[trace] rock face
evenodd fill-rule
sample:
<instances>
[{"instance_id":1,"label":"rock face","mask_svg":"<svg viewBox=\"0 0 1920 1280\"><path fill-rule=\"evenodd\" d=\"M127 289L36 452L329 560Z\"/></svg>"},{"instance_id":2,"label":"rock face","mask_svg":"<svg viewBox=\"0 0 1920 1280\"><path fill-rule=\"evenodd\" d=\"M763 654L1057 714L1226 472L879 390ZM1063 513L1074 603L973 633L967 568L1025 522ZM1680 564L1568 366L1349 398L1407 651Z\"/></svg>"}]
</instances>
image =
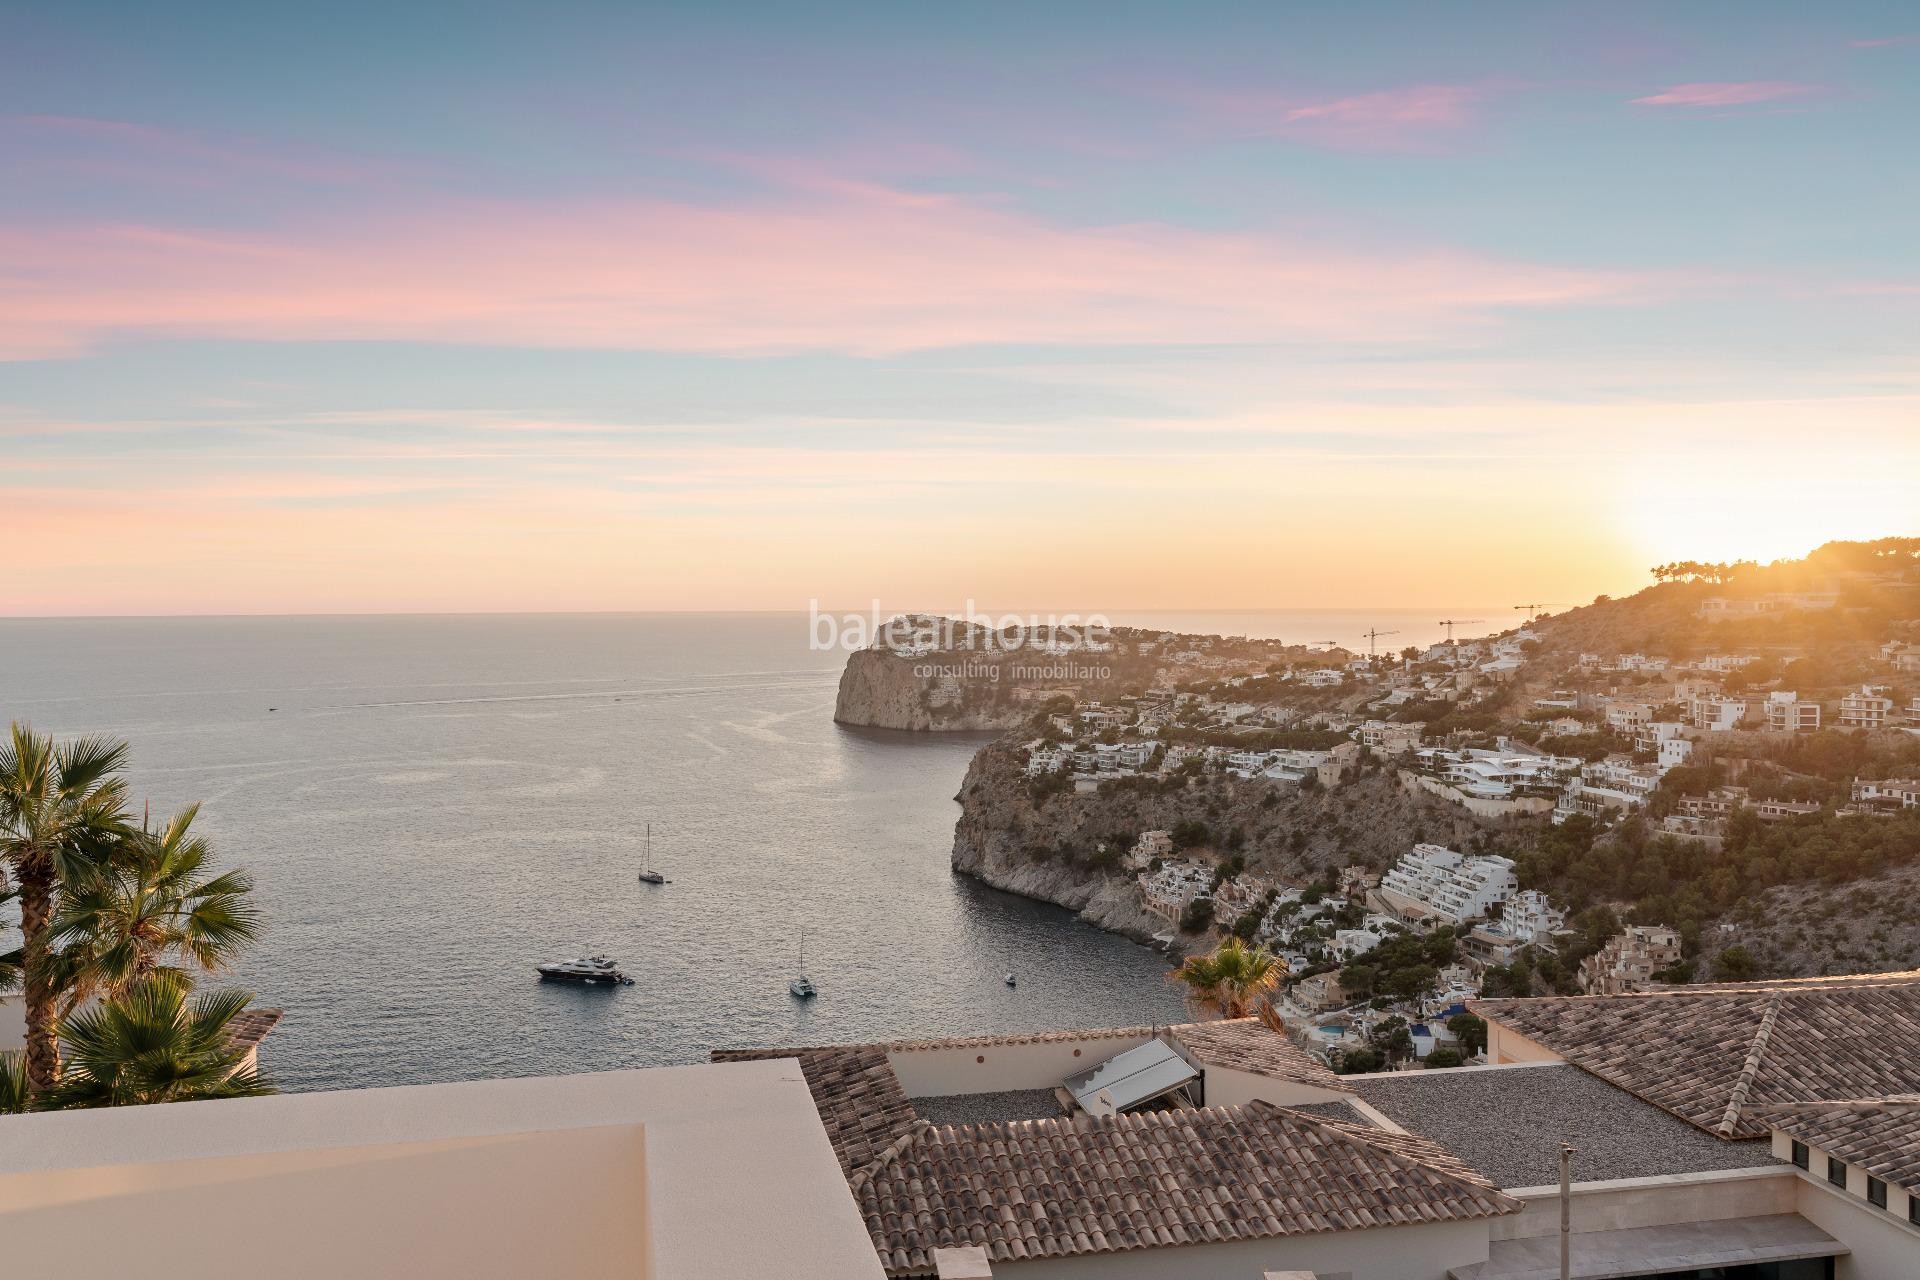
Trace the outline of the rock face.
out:
<instances>
[{"instance_id":1,"label":"rock face","mask_svg":"<svg viewBox=\"0 0 1920 1280\"><path fill-rule=\"evenodd\" d=\"M917 731L976 731L1012 728L1022 720L1023 710L995 681L964 680L950 671L951 661L898 656L882 650L864 649L850 653L839 684L834 715L836 722L850 725Z\"/></svg>"},{"instance_id":2,"label":"rock face","mask_svg":"<svg viewBox=\"0 0 1920 1280\"><path fill-rule=\"evenodd\" d=\"M1400 788L1391 768L1368 769L1338 787L1301 792L1262 781L1239 782L1217 776L1182 787L1110 786L1106 792L1037 794L1024 775L1021 749L1011 739L1000 739L975 754L958 798L961 805L952 854L953 868L995 887L1070 908L1089 923L1142 940L1172 931L1169 922L1144 910L1136 883L1119 863L1140 832L1192 821L1207 825L1216 857L1244 856L1249 872L1299 883L1353 862L1383 869L1422 839L1462 847L1477 834L1496 827L1436 798Z\"/></svg>"}]
</instances>

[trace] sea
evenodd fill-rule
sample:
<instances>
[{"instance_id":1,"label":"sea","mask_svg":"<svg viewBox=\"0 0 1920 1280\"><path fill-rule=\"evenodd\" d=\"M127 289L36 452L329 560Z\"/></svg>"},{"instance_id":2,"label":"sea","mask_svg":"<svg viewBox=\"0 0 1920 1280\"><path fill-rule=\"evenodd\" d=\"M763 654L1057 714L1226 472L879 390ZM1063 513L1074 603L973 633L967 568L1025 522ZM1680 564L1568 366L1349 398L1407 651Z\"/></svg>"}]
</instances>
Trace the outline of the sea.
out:
<instances>
[{"instance_id":1,"label":"sea","mask_svg":"<svg viewBox=\"0 0 1920 1280\"><path fill-rule=\"evenodd\" d=\"M831 717L844 652L811 648L806 614L591 614L0 619L0 716L52 734L109 733L130 741L132 802L158 820L192 802L222 864L250 870L266 932L219 985L240 986L285 1015L261 1052L262 1068L288 1092L702 1062L710 1050L1174 1021L1185 1016L1163 953L1079 923L1070 912L986 887L949 869L956 791L984 735L910 733L838 726ZM1401 645L1438 639L1435 610L1111 614L1114 623L1317 641L1377 627ZM536 963L590 954L613 956L635 985L585 988L538 981ZM786 988L803 964L820 994L801 1003ZM651 862L671 883L639 883L651 829Z\"/></svg>"}]
</instances>

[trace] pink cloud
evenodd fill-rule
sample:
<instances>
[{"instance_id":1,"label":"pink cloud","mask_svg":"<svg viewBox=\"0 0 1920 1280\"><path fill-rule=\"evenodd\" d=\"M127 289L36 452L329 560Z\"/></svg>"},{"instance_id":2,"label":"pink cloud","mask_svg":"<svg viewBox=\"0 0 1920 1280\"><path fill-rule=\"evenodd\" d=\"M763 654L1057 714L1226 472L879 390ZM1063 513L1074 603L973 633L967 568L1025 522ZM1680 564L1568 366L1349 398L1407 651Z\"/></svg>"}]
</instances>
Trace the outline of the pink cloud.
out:
<instances>
[{"instance_id":1,"label":"pink cloud","mask_svg":"<svg viewBox=\"0 0 1920 1280\"><path fill-rule=\"evenodd\" d=\"M112 225L0 226L0 353L19 358L75 353L118 335L296 340L379 339L744 353L817 349L877 352L981 343L1232 343L1303 339L1402 340L1460 331L1506 308L1602 303L1650 294L1652 278L1498 259L1441 248L1343 245L1290 234L1194 230L1153 223L1063 228L995 205L844 182L819 184L761 206L712 207L655 200L537 203L439 199L393 214L320 222L295 230L247 233Z\"/></svg>"},{"instance_id":2,"label":"pink cloud","mask_svg":"<svg viewBox=\"0 0 1920 1280\"><path fill-rule=\"evenodd\" d=\"M1916 43L1920 43L1920 35L1906 34L1888 37L1857 39L1850 42L1850 47L1861 49L1891 47Z\"/></svg>"},{"instance_id":3,"label":"pink cloud","mask_svg":"<svg viewBox=\"0 0 1920 1280\"><path fill-rule=\"evenodd\" d=\"M1699 107L1721 107L1755 104L1808 95L1818 91L1818 86L1798 82L1765 80L1740 82L1695 82L1676 85L1656 94L1630 100L1637 105Z\"/></svg>"},{"instance_id":4,"label":"pink cloud","mask_svg":"<svg viewBox=\"0 0 1920 1280\"><path fill-rule=\"evenodd\" d=\"M1437 136L1472 124L1476 107L1493 93L1487 85L1434 84L1410 86L1315 100L1264 92L1183 91L1175 95L1230 126L1337 149L1372 151L1414 150L1431 146Z\"/></svg>"}]
</instances>

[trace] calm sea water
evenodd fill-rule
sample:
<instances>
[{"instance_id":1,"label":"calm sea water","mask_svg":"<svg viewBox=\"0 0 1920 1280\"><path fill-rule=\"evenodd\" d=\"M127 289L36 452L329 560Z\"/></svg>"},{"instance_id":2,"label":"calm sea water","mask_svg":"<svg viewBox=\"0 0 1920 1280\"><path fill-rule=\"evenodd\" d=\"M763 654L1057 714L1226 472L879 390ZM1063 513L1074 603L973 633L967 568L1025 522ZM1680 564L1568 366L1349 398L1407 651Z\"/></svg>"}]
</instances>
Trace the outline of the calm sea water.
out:
<instances>
[{"instance_id":1,"label":"calm sea water","mask_svg":"<svg viewBox=\"0 0 1920 1280\"><path fill-rule=\"evenodd\" d=\"M287 1089L312 1089L702 1061L709 1048L1008 1031L1176 1019L1182 1012L1158 953L1077 923L1070 914L953 876L948 865L957 789L979 737L846 729L830 719L842 654L810 651L802 615L731 615L0 620L0 714L53 733L112 732L133 743L132 794L162 814L195 799L224 859L253 871L270 930L232 978L287 1013L262 1060ZM540 984L534 963L591 952L614 955L638 983L615 991ZM1326 615L1138 618L1139 623L1305 637ZM803 1006L786 993L802 931L819 998ZM664 888L637 883L644 824L652 821Z\"/></svg>"}]
</instances>

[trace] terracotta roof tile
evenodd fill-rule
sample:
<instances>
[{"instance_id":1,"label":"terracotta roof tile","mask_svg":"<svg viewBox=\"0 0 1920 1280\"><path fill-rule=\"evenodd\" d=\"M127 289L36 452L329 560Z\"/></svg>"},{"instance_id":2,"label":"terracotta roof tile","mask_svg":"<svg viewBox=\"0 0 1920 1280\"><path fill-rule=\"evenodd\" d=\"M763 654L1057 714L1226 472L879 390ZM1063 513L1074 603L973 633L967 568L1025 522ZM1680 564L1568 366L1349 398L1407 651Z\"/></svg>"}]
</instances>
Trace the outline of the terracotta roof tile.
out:
<instances>
[{"instance_id":1,"label":"terracotta roof tile","mask_svg":"<svg viewBox=\"0 0 1920 1280\"><path fill-rule=\"evenodd\" d=\"M1920 1096L1908 1096L1756 1106L1749 1114L1756 1122L1787 1134L1920 1196Z\"/></svg>"},{"instance_id":2,"label":"terracotta roof tile","mask_svg":"<svg viewBox=\"0 0 1920 1280\"><path fill-rule=\"evenodd\" d=\"M1474 1001L1473 1010L1521 1033L1595 1075L1723 1138L1754 1138L1766 1132L1749 1111L1770 1104L1869 1097L1920 1092L1920 970L1903 973L1673 988L1615 996Z\"/></svg>"},{"instance_id":3,"label":"terracotta roof tile","mask_svg":"<svg viewBox=\"0 0 1920 1280\"><path fill-rule=\"evenodd\" d=\"M717 1062L797 1058L810 1092L844 1172L850 1174L882 1157L906 1133L923 1125L892 1069L884 1051L876 1046L830 1046L755 1050L715 1050L710 1057Z\"/></svg>"},{"instance_id":4,"label":"terracotta roof tile","mask_svg":"<svg viewBox=\"0 0 1920 1280\"><path fill-rule=\"evenodd\" d=\"M1446 1151L1423 1138L1302 1114L1257 1101L1244 1106L934 1127L906 1136L895 1153L849 1179L877 1249L890 1275L930 1272L933 1249L977 1244L996 1262L1498 1216L1522 1207Z\"/></svg>"},{"instance_id":5,"label":"terracotta roof tile","mask_svg":"<svg viewBox=\"0 0 1920 1280\"><path fill-rule=\"evenodd\" d=\"M1258 1017L1176 1025L1167 1029L1188 1052L1191 1059L1201 1065L1238 1069L1276 1079L1315 1086L1345 1093L1352 1091L1345 1082L1306 1050L1266 1026Z\"/></svg>"}]
</instances>

